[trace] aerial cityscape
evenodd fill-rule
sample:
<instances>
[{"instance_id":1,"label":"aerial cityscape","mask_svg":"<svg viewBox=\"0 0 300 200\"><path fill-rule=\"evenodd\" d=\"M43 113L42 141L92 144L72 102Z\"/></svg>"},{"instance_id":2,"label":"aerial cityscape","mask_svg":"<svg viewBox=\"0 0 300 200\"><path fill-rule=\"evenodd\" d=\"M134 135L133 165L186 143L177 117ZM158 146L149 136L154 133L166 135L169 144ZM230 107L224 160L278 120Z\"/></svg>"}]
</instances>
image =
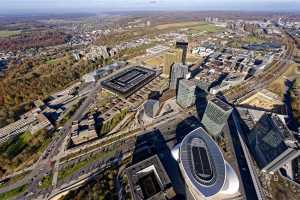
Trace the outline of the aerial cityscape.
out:
<instances>
[{"instance_id":1,"label":"aerial cityscape","mask_svg":"<svg viewBox=\"0 0 300 200\"><path fill-rule=\"evenodd\" d=\"M126 1L116 0L90 0L60 0L43 1L27 0L3 0L0 11L0 200L300 200L300 1L260 0L212 0L208 2L201 0L139 0Z\"/></svg>"}]
</instances>

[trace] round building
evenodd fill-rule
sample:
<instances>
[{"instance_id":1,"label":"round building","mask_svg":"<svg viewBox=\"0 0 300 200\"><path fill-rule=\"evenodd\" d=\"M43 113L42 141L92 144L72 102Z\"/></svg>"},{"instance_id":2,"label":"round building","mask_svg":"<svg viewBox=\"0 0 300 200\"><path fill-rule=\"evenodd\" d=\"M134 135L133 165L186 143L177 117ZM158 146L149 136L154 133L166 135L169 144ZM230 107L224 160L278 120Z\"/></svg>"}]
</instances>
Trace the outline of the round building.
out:
<instances>
[{"instance_id":1,"label":"round building","mask_svg":"<svg viewBox=\"0 0 300 200\"><path fill-rule=\"evenodd\" d=\"M175 147L172 151L172 155L179 163L180 169L189 191L195 200L202 199L226 199L235 196L239 190L239 181L235 172L229 164L225 161L220 149L213 139L208 135L204 129L198 128L187 135L180 144Z\"/></svg>"}]
</instances>

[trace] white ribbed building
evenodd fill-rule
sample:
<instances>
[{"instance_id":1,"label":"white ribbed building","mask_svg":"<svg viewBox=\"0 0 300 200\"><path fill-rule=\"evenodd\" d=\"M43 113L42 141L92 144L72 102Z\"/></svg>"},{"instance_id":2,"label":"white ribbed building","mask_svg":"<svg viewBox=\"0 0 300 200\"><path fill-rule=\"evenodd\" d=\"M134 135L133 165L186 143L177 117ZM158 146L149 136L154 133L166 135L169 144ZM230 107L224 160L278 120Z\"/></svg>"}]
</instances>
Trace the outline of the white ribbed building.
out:
<instances>
[{"instance_id":1,"label":"white ribbed building","mask_svg":"<svg viewBox=\"0 0 300 200\"><path fill-rule=\"evenodd\" d=\"M211 199L218 200L232 198L239 195L239 179L232 167L225 161L220 149L213 139L208 135L204 129L198 128L193 131L186 136L181 143L176 146L172 151L173 158L178 161L180 169L190 193L195 200L206 199Z\"/></svg>"}]
</instances>

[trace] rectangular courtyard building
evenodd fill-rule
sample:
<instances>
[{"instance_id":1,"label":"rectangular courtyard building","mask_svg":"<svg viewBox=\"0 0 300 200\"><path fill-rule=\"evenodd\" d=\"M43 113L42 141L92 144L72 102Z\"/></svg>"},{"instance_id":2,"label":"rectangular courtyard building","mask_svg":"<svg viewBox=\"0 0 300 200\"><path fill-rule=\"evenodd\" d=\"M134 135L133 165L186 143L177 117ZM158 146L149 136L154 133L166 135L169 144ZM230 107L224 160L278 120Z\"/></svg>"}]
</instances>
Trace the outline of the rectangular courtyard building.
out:
<instances>
[{"instance_id":1,"label":"rectangular courtyard building","mask_svg":"<svg viewBox=\"0 0 300 200\"><path fill-rule=\"evenodd\" d=\"M101 82L101 85L106 89L107 89L116 94L125 97L127 97L131 95L151 81L156 77L156 71L146 68L138 66L134 66L136 67L131 67L122 71L119 73Z\"/></svg>"},{"instance_id":2,"label":"rectangular courtyard building","mask_svg":"<svg viewBox=\"0 0 300 200\"><path fill-rule=\"evenodd\" d=\"M195 104L196 98L195 92L196 90L196 84L195 82L190 80L183 79L179 81L179 84L177 96L176 100L179 105L184 108L190 107L191 106Z\"/></svg>"},{"instance_id":3,"label":"rectangular courtyard building","mask_svg":"<svg viewBox=\"0 0 300 200\"><path fill-rule=\"evenodd\" d=\"M133 165L126 169L126 172L133 200L144 200L148 199L155 200L165 200L174 198L176 195L172 186L171 181L167 173L158 156L154 154L154 156L148 158L138 163Z\"/></svg>"},{"instance_id":4,"label":"rectangular courtyard building","mask_svg":"<svg viewBox=\"0 0 300 200\"><path fill-rule=\"evenodd\" d=\"M227 122L230 115L231 115L232 111L232 107L218 98L214 98L208 102L204 115L201 121L208 133L214 137L218 137L222 131L223 128Z\"/></svg>"}]
</instances>

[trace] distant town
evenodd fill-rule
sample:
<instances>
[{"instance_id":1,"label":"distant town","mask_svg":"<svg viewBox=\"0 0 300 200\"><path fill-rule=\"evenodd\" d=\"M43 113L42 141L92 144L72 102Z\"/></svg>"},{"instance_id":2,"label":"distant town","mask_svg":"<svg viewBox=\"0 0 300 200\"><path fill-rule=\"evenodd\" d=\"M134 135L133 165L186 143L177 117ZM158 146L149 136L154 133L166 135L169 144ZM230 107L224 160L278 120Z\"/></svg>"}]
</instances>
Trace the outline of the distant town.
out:
<instances>
[{"instance_id":1,"label":"distant town","mask_svg":"<svg viewBox=\"0 0 300 200\"><path fill-rule=\"evenodd\" d=\"M112 13L105 15L53 15L17 17L7 20L4 16L0 20L0 199L69 200L73 199L136 200L198 200L202 199L231 200L300 200L300 13L228 12L182 12L174 13L161 12L133 13Z\"/></svg>"}]
</instances>

